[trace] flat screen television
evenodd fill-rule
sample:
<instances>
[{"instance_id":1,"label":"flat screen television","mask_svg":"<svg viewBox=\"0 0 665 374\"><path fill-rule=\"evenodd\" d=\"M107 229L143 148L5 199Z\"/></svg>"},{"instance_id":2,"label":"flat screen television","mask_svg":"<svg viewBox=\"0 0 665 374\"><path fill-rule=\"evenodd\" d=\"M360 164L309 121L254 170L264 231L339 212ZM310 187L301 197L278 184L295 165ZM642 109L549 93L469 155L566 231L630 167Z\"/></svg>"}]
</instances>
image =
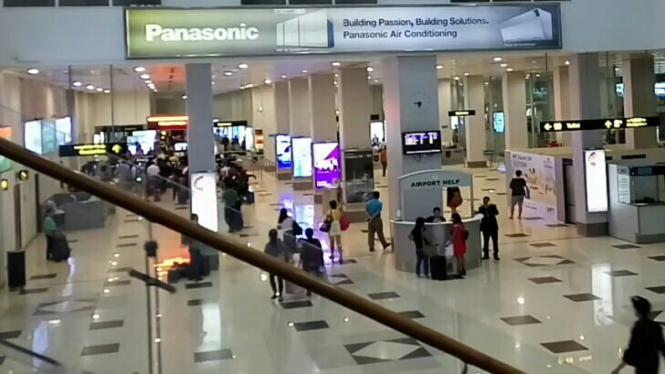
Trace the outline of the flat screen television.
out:
<instances>
[{"instance_id":1,"label":"flat screen television","mask_svg":"<svg viewBox=\"0 0 665 374\"><path fill-rule=\"evenodd\" d=\"M440 131L436 130L435 131L407 132L402 133L402 149L404 155L431 154L434 153L441 153L442 151L441 135Z\"/></svg>"},{"instance_id":2,"label":"flat screen television","mask_svg":"<svg viewBox=\"0 0 665 374\"><path fill-rule=\"evenodd\" d=\"M493 115L493 127L495 132L498 133L504 133L505 129L505 117L503 112L494 112Z\"/></svg>"}]
</instances>

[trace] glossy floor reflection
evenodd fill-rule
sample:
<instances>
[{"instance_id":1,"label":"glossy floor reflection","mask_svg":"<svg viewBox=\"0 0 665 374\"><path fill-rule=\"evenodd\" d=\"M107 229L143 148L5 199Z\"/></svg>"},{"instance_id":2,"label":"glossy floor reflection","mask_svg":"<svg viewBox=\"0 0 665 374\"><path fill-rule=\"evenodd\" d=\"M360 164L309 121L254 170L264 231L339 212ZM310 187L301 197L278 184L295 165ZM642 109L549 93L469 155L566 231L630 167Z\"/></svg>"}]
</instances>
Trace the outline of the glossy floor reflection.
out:
<instances>
[{"instance_id":1,"label":"glossy floor reflection","mask_svg":"<svg viewBox=\"0 0 665 374\"><path fill-rule=\"evenodd\" d=\"M665 323L665 244L632 246L612 238L579 238L573 226L559 225L525 214L524 220L507 220L504 176L495 171L476 169L474 198L491 197L501 210L500 261L489 260L463 280L435 282L394 270L391 252L368 252L364 224L353 224L343 237L346 264L328 264L328 280L530 373L607 373L616 365L620 349L626 345L633 318L629 298L638 293L654 302L654 318ZM180 280L177 294L159 293L159 324L161 340L155 344L155 360L161 359L163 373L324 373L328 374L405 373L460 373L463 365L458 361L317 296L309 298L300 293L286 295L284 303L271 302L267 275L228 256L221 256L220 270L199 284ZM74 253L68 264L47 263L44 258L44 239L33 240L27 254L29 283L22 293L0 292L0 337L78 368L100 373L147 373L148 357L145 284L126 276L128 268L145 269L142 245L150 233L147 223L118 209L104 230L68 233ZM261 251L269 229L275 226L279 207L286 206L304 227L317 227L323 216L310 191L293 192L290 184L277 182L265 173L257 186L256 205L243 207L246 228L233 239ZM154 224L150 231L160 244L160 260L188 254L178 234ZM30 366L45 364L10 354L0 367L0 372L28 372ZM186 217L188 210L176 209L168 197L160 204ZM377 180L388 206L386 180Z\"/></svg>"}]
</instances>

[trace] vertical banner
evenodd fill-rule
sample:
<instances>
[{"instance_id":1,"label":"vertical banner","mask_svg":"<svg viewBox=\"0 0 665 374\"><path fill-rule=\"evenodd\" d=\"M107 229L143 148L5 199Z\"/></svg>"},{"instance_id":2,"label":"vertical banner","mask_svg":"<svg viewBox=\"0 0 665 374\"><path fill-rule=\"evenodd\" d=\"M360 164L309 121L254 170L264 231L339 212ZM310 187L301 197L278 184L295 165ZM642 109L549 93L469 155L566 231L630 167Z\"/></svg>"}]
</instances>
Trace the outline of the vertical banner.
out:
<instances>
[{"instance_id":1,"label":"vertical banner","mask_svg":"<svg viewBox=\"0 0 665 374\"><path fill-rule=\"evenodd\" d=\"M525 211L537 216L545 218L553 221L557 221L557 195L555 179L554 161L554 157L527 153L511 152L511 162L513 173L517 170L521 170L528 186L528 192L524 202L524 207Z\"/></svg>"},{"instance_id":2,"label":"vertical banner","mask_svg":"<svg viewBox=\"0 0 665 374\"><path fill-rule=\"evenodd\" d=\"M344 173L346 196L346 203L361 203L366 201L366 197L374 190L374 180L373 153L372 149L362 149L358 150L348 150L344 151Z\"/></svg>"},{"instance_id":3,"label":"vertical banner","mask_svg":"<svg viewBox=\"0 0 665 374\"><path fill-rule=\"evenodd\" d=\"M293 178L307 178L312 176L312 139L308 137L294 137L291 144L293 167Z\"/></svg>"},{"instance_id":4,"label":"vertical banner","mask_svg":"<svg viewBox=\"0 0 665 374\"><path fill-rule=\"evenodd\" d=\"M335 142L330 142L328 143L315 143L312 148L314 168L314 181L316 189L331 189L336 187L341 178L340 159L340 151L339 144Z\"/></svg>"},{"instance_id":5,"label":"vertical banner","mask_svg":"<svg viewBox=\"0 0 665 374\"><path fill-rule=\"evenodd\" d=\"M191 174L191 213L198 215L198 224L214 232L218 232L218 212L216 174L215 172L200 172Z\"/></svg>"},{"instance_id":6,"label":"vertical banner","mask_svg":"<svg viewBox=\"0 0 665 374\"><path fill-rule=\"evenodd\" d=\"M292 166L291 138L291 136L287 134L276 134L275 137L275 142L277 163L279 169L290 169Z\"/></svg>"},{"instance_id":7,"label":"vertical banner","mask_svg":"<svg viewBox=\"0 0 665 374\"><path fill-rule=\"evenodd\" d=\"M585 150L584 154L586 201L587 212L606 212L608 209L608 193L607 180L606 157L605 150L600 149L598 150Z\"/></svg>"}]
</instances>

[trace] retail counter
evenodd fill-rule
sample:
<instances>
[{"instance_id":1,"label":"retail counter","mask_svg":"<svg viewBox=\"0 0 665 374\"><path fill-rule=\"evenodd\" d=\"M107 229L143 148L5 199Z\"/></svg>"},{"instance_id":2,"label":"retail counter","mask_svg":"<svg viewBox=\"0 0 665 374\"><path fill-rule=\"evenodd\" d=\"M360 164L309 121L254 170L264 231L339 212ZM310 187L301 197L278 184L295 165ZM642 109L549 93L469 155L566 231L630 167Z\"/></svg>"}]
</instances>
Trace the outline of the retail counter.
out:
<instances>
[{"instance_id":1,"label":"retail counter","mask_svg":"<svg viewBox=\"0 0 665 374\"><path fill-rule=\"evenodd\" d=\"M415 273L416 256L414 244L409 238L410 233L415 225L415 222L391 220L392 245L395 255L395 269L402 271ZM474 217L463 220L466 230L470 233L467 242L466 267L470 270L480 267L482 254L482 249L480 227L482 215L477 215ZM444 254L445 245L448 240L452 226L451 222L443 223L427 223L426 228L428 239L434 246L433 250L438 247L439 254Z\"/></svg>"}]
</instances>

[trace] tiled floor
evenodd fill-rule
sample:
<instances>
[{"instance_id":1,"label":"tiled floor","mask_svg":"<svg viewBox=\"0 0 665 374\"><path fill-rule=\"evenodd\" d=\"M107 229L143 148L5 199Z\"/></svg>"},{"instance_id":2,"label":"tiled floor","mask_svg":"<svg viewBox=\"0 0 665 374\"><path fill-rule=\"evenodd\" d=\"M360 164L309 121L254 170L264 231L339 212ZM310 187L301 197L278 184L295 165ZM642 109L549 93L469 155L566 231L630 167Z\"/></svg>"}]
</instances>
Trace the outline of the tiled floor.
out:
<instances>
[{"instance_id":1,"label":"tiled floor","mask_svg":"<svg viewBox=\"0 0 665 374\"><path fill-rule=\"evenodd\" d=\"M308 299L302 291L288 285L284 303L272 301L266 273L221 254L220 269L202 282L179 281L175 294L151 291L152 336L148 337L148 308L145 283L127 276L129 269L146 270L143 244L150 232L159 244L159 260L187 255L187 248L180 245L180 235L155 224L148 231L148 223L119 209L109 219L106 229L68 233L74 256L66 263L45 263L43 238L34 239L27 252L28 283L23 292L0 292L0 337L65 363L69 369L106 373L148 373L148 342L152 339L153 359L161 361L163 374L195 373L296 374L461 373L463 365L460 361L315 295ZM583 239L576 236L576 228L539 219L508 220L504 213L500 217L500 261L486 261L464 279L438 283L395 270L392 252L368 252L364 224L353 224L343 237L345 264L327 264L328 281L530 373L582 374L610 372L617 362L619 352L626 344L633 318L629 298L636 293L653 300L655 320L665 323L665 244L633 246L609 237ZM276 208L284 206L308 227L316 227L322 219L321 207L314 204L311 191L293 192L291 185L264 177L257 188L256 205L243 207L247 229L232 239L262 251L269 229L276 225ZM474 197L490 196L502 212L507 212L504 177L493 170L476 170ZM40 363L0 347L1 372L27 373ZM185 217L189 211L175 208L168 196L159 204ZM328 251L327 238L318 233ZM468 373L482 373L475 367Z\"/></svg>"}]
</instances>

